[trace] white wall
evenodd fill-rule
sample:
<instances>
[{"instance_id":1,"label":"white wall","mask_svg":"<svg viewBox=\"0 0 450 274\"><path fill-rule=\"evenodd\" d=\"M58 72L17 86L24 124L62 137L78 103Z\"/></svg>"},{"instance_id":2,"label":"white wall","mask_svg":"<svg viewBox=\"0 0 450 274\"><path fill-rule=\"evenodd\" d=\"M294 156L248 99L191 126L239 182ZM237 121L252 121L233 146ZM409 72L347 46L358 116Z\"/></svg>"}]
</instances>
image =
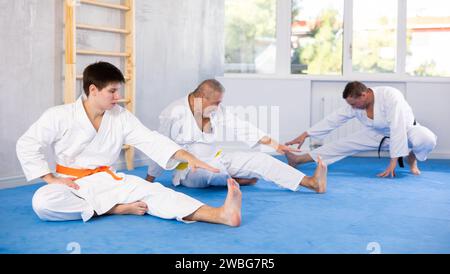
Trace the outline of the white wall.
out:
<instances>
[{"instance_id":1,"label":"white wall","mask_svg":"<svg viewBox=\"0 0 450 274\"><path fill-rule=\"evenodd\" d=\"M279 107L279 137L276 131L274 137L284 140L294 137L298 132L310 124L311 104L311 91L310 81L306 80L299 81L293 80L271 80L237 79L218 77L216 78L223 84L226 89L223 105L232 106L241 106L268 107ZM271 131L273 125L269 125L268 129L264 128L267 125L259 125L262 129Z\"/></svg>"},{"instance_id":2,"label":"white wall","mask_svg":"<svg viewBox=\"0 0 450 274\"><path fill-rule=\"evenodd\" d=\"M140 0L136 12L136 30L137 34L136 43L137 58L136 63L137 78L136 95L136 114L146 126L152 129L157 129L159 123L158 118L159 114L170 102L183 96L194 90L199 82L223 74L222 66L224 53L223 40L224 4L223 0L160 0L156 1ZM141 153L137 152L135 158L138 165L147 164L147 157Z\"/></svg>"},{"instance_id":3,"label":"white wall","mask_svg":"<svg viewBox=\"0 0 450 274\"><path fill-rule=\"evenodd\" d=\"M176 0L154 1L141 0L140 5L137 9L137 19L136 30L138 34L136 42L137 52L137 93L136 98L137 114L147 126L155 129L158 125L158 116L162 109L172 101L186 95L196 87L199 82L208 78L212 78L223 73L222 65L224 53L223 44L223 22L224 16L223 1L211 0L196 0L182 1Z\"/></svg>"},{"instance_id":4,"label":"white wall","mask_svg":"<svg viewBox=\"0 0 450 274\"><path fill-rule=\"evenodd\" d=\"M276 139L284 141L294 137L304 128L310 125L311 103L311 84L309 80L299 81L291 80L243 79L216 77L224 86L226 90L223 105L228 106L237 107L241 106L254 108L258 114L257 125L254 120L253 123ZM245 148L241 144L238 148ZM226 143L221 146L226 146Z\"/></svg>"},{"instance_id":5,"label":"white wall","mask_svg":"<svg viewBox=\"0 0 450 274\"><path fill-rule=\"evenodd\" d=\"M61 29L62 11L60 1L22 0L0 0L0 96L2 100L0 108L0 184L6 180L15 180L22 176L21 168L16 157L15 146L17 140L24 132L26 128L42 114L44 110L61 102L62 95L60 87L61 81L61 51L56 50L62 48L62 33L56 30Z\"/></svg>"},{"instance_id":6,"label":"white wall","mask_svg":"<svg viewBox=\"0 0 450 274\"><path fill-rule=\"evenodd\" d=\"M450 159L450 109L449 105L450 101L450 83L434 83L414 82L406 83L407 95L407 99L413 109L417 121L423 125L431 129L438 137L438 143L433 155L433 157Z\"/></svg>"}]
</instances>

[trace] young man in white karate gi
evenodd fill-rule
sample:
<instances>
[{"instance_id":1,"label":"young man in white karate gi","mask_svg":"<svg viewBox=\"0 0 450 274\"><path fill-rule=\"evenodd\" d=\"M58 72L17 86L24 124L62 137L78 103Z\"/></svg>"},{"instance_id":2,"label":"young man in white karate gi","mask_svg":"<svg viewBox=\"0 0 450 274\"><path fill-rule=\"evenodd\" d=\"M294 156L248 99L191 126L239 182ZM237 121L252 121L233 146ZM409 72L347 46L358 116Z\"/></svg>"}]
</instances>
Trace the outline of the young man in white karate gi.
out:
<instances>
[{"instance_id":1,"label":"young man in white karate gi","mask_svg":"<svg viewBox=\"0 0 450 274\"><path fill-rule=\"evenodd\" d=\"M225 90L218 80L210 79L201 83L194 92L180 99L175 101L163 110L160 116L160 125L159 132L168 137L203 161L219 169L220 173L212 173L206 170L194 173L184 165L179 165L175 170L173 176L173 184L196 188L225 185L228 178L233 178L242 185L253 184L260 178L271 181L283 188L296 191L302 186L321 194L326 191L327 167L319 159L317 169L312 177L307 176L296 169L262 152L232 152L224 153L219 146L218 141L222 141L223 137L228 134L239 141L247 143L249 147L254 147L260 144L272 146L277 152L284 153L292 149L275 141L262 131L246 121L239 119L235 114L228 111L221 106ZM151 182L164 171L157 162L151 161L148 170L147 180Z\"/></svg>"},{"instance_id":2,"label":"young man in white karate gi","mask_svg":"<svg viewBox=\"0 0 450 274\"><path fill-rule=\"evenodd\" d=\"M125 80L121 71L109 63L99 62L86 67L83 76L83 85L85 96L81 96L75 103L53 107L47 110L26 132L17 142L17 154L28 181L41 178L48 184L37 190L32 199L32 207L40 219L50 221L61 221L82 219L86 222L94 216L109 214L130 214L139 215L148 214L162 218L187 222L200 221L239 226L241 221L241 194L238 183L228 180L228 192L224 205L218 208L210 207L195 199L165 187L158 183L151 184L139 177L116 172L111 166L116 162L124 144L134 146L166 169L174 168L182 161L187 163L191 169L206 169L211 172L219 171L201 161L164 136L147 128L131 113L116 104L120 98L119 89ZM50 169L42 149L48 146L53 148L57 164L55 173Z\"/></svg>"},{"instance_id":3,"label":"young man in white karate gi","mask_svg":"<svg viewBox=\"0 0 450 274\"><path fill-rule=\"evenodd\" d=\"M384 172L378 174L379 177L395 177L395 169L398 163L403 167L403 157L407 156L407 161L412 174L419 175L420 171L416 161L426 161L428 154L436 147L437 136L427 128L421 125L416 121L412 110L401 92L395 88L384 86L369 88L362 83L355 81L347 84L343 92L343 97L348 104L330 115L285 145L298 144L299 149L307 137L323 138L330 132L351 119L356 118L363 124L364 128L342 139L324 145L306 154L298 155L291 153L286 154L290 165L294 166L304 163L318 160L318 154L328 165L358 152L388 150L391 158L389 165Z\"/></svg>"}]
</instances>

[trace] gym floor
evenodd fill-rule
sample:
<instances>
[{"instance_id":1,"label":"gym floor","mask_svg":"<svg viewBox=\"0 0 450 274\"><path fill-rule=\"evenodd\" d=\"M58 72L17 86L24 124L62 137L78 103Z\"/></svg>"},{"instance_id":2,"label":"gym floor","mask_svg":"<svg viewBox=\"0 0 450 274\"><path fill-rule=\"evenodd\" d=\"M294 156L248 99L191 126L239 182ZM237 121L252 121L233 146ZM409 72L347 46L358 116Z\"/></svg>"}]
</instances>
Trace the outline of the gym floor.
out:
<instances>
[{"instance_id":1,"label":"gym floor","mask_svg":"<svg viewBox=\"0 0 450 274\"><path fill-rule=\"evenodd\" d=\"M387 166L387 159L367 158L349 158L329 166L328 192L320 196L304 188L295 193L278 187L272 183L260 181L254 186L241 187L243 195L242 225L237 228L205 223L184 224L175 220L165 220L150 216L102 216L85 223L81 221L61 222L43 222L34 214L31 205L33 193L43 184L0 190L0 253L49 253L64 254L75 252L86 254L97 253L195 254L202 253L262 254L275 253L425 253L450 253L450 160L430 160L418 164L423 173L419 176L411 175L407 169L398 169L396 179L382 179L375 176ZM176 186L177 191L183 192L213 206L220 206L226 195L226 189L221 187L202 189L191 189ZM172 189L170 173L166 171L163 176L156 180ZM307 174L312 174L315 164L307 164L298 168ZM141 167L127 173L145 177L146 167Z\"/></svg>"}]
</instances>

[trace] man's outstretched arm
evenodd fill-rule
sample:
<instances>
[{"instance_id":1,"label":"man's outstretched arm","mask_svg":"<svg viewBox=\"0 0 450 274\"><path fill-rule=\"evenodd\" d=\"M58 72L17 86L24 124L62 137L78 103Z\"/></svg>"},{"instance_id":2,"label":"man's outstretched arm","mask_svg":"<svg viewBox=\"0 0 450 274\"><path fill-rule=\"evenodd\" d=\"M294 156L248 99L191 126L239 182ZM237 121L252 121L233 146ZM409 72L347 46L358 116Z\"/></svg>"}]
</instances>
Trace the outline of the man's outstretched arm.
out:
<instances>
[{"instance_id":1,"label":"man's outstretched arm","mask_svg":"<svg viewBox=\"0 0 450 274\"><path fill-rule=\"evenodd\" d=\"M179 150L174 154L173 158L176 160L183 162L187 162L190 169L194 172L198 169L203 169L216 173L220 172L220 170L211 166L195 157L194 155L184 150Z\"/></svg>"},{"instance_id":2,"label":"man's outstretched arm","mask_svg":"<svg viewBox=\"0 0 450 274\"><path fill-rule=\"evenodd\" d=\"M290 147L286 145L280 144L275 140L272 138L268 136L266 136L261 139L260 139L259 143L262 144L267 145L275 149L278 153L283 154L287 153L288 152L300 152L300 150L291 148Z\"/></svg>"},{"instance_id":3,"label":"man's outstretched arm","mask_svg":"<svg viewBox=\"0 0 450 274\"><path fill-rule=\"evenodd\" d=\"M328 134L335 129L338 128L344 124L349 120L354 118L356 116L355 112L350 105L347 105L337 110L333 113L329 115L306 131L304 132L296 138L291 141L285 144L288 145L298 144L298 149L302 146L306 138L313 136L313 137L322 138Z\"/></svg>"},{"instance_id":4,"label":"man's outstretched arm","mask_svg":"<svg viewBox=\"0 0 450 274\"><path fill-rule=\"evenodd\" d=\"M294 145L294 144L298 144L298 150L302 146L306 139L307 138L310 136L308 132L306 131L304 132L296 138L284 144L287 146Z\"/></svg>"}]
</instances>

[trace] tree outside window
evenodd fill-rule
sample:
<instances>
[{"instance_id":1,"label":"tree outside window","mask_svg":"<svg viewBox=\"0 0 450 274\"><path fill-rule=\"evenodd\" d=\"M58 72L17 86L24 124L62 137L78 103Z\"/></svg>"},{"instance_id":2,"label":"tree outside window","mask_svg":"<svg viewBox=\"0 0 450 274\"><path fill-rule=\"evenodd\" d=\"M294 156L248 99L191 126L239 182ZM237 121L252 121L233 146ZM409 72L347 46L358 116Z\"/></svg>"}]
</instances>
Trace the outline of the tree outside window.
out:
<instances>
[{"instance_id":1,"label":"tree outside window","mask_svg":"<svg viewBox=\"0 0 450 274\"><path fill-rule=\"evenodd\" d=\"M292 0L292 7L291 46L291 73L296 74L337 75L342 74L342 69L343 59L342 55L343 43L343 8L344 4L343 0L316 1L312 0Z\"/></svg>"},{"instance_id":2,"label":"tree outside window","mask_svg":"<svg viewBox=\"0 0 450 274\"><path fill-rule=\"evenodd\" d=\"M232 73L275 73L276 53L276 0L225 0L225 72Z\"/></svg>"}]
</instances>

